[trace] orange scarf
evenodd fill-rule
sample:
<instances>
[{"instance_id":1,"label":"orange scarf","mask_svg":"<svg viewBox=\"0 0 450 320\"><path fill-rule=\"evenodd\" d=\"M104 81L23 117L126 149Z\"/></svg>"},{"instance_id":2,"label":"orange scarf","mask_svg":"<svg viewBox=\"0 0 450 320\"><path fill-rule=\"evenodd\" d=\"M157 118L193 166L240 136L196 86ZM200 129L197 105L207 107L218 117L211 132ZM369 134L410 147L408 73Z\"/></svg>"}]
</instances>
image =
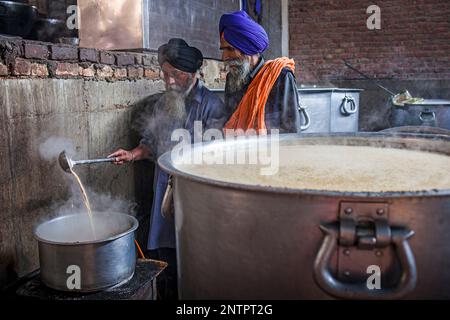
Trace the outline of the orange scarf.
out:
<instances>
[{"instance_id":1,"label":"orange scarf","mask_svg":"<svg viewBox=\"0 0 450 320\"><path fill-rule=\"evenodd\" d=\"M265 122L265 105L271 91L283 68L288 67L293 73L295 70L295 61L286 57L282 57L274 60L270 60L266 62L248 87L247 91L233 114L229 120L225 125L224 129L242 129L246 131L250 129L255 129L260 134L266 134L267 132Z\"/></svg>"}]
</instances>

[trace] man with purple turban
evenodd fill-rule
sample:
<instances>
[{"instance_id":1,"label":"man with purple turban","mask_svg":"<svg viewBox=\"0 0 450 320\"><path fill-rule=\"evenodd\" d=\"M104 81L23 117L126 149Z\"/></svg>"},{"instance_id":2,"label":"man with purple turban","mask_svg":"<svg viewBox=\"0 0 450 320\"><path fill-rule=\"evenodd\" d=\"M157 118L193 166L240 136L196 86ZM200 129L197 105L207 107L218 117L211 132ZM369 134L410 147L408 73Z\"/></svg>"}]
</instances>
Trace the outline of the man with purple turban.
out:
<instances>
[{"instance_id":1,"label":"man with purple turban","mask_svg":"<svg viewBox=\"0 0 450 320\"><path fill-rule=\"evenodd\" d=\"M295 65L294 60L284 57L266 61L262 55L269 45L268 35L262 27L257 23L244 11L239 11L229 14L225 14L221 17L219 26L220 36L220 47L225 65L229 71L227 76L225 90L225 104L229 119L224 128L229 129L241 129L245 130L254 129L262 135L270 129L279 129L280 133L299 132L301 124L299 110L299 101L295 77L294 75Z\"/></svg>"}]
</instances>

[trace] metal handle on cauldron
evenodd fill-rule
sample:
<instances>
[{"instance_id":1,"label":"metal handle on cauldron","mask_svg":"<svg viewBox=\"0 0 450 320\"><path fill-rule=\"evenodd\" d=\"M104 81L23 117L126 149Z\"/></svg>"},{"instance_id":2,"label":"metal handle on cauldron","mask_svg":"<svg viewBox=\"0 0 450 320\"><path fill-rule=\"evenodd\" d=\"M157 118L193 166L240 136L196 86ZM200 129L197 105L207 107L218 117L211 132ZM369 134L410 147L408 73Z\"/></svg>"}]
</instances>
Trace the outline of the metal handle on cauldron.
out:
<instances>
[{"instance_id":1,"label":"metal handle on cauldron","mask_svg":"<svg viewBox=\"0 0 450 320\"><path fill-rule=\"evenodd\" d=\"M349 96L345 95L342 102L340 106L340 111L342 115L346 116L350 116L351 114L355 114L357 111L357 107L354 98L351 96ZM347 107L347 103L350 107L348 109Z\"/></svg>"},{"instance_id":2,"label":"metal handle on cauldron","mask_svg":"<svg viewBox=\"0 0 450 320\"><path fill-rule=\"evenodd\" d=\"M336 224L322 224L320 227L325 236L322 244L317 254L314 264L314 278L319 287L329 294L338 298L351 299L397 299L404 296L415 288L417 280L417 271L414 256L408 242L409 238L414 235L414 232L403 228L398 228L390 227L391 231L391 237L390 241L395 247L403 272L396 287L391 288L373 289L371 290L367 288L366 283L347 283L337 280L331 273L328 267L332 254L336 252L336 247L338 246L339 228Z\"/></svg>"},{"instance_id":3,"label":"metal handle on cauldron","mask_svg":"<svg viewBox=\"0 0 450 320\"><path fill-rule=\"evenodd\" d=\"M427 110L420 112L419 118L422 122L431 122L436 120L436 115L434 111ZM432 116L431 119L428 119L424 118L424 115L430 115Z\"/></svg>"},{"instance_id":4,"label":"metal handle on cauldron","mask_svg":"<svg viewBox=\"0 0 450 320\"><path fill-rule=\"evenodd\" d=\"M166 190L163 197L161 208L161 215L165 218L169 217L169 216L173 215L173 189L172 176L169 176L168 183Z\"/></svg>"},{"instance_id":5,"label":"metal handle on cauldron","mask_svg":"<svg viewBox=\"0 0 450 320\"><path fill-rule=\"evenodd\" d=\"M299 108L298 109L301 114L303 114L303 115L305 119L305 124L300 126L300 130L303 131L307 130L310 126L311 122L310 116L306 109L308 107L301 104L299 104Z\"/></svg>"}]
</instances>

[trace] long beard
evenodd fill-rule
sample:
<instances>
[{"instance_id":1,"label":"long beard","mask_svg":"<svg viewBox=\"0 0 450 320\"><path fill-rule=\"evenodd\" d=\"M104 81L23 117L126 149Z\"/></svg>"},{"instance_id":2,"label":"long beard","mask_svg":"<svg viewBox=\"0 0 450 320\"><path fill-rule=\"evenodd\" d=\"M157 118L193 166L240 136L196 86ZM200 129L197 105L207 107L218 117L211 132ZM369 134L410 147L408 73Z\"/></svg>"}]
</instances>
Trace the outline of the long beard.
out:
<instances>
[{"instance_id":1,"label":"long beard","mask_svg":"<svg viewBox=\"0 0 450 320\"><path fill-rule=\"evenodd\" d=\"M247 59L236 59L225 62L225 66L229 69L229 73L227 78L227 82L226 84L228 92L238 92L242 90L244 86L248 84L250 80L250 74L251 70L250 63Z\"/></svg>"},{"instance_id":2,"label":"long beard","mask_svg":"<svg viewBox=\"0 0 450 320\"><path fill-rule=\"evenodd\" d=\"M185 100L185 94L183 91L167 90L155 105L155 110L158 116L162 117L163 122L171 121L176 122L180 120L184 120L186 115Z\"/></svg>"}]
</instances>

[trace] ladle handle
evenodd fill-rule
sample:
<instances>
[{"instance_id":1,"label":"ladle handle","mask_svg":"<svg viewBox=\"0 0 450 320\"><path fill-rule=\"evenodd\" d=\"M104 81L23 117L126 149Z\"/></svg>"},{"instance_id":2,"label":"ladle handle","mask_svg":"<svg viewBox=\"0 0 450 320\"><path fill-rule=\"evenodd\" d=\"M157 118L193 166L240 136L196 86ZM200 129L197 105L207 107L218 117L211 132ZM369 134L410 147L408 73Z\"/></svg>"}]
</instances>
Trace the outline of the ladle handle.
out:
<instances>
[{"instance_id":1,"label":"ladle handle","mask_svg":"<svg viewBox=\"0 0 450 320\"><path fill-rule=\"evenodd\" d=\"M104 163L107 162L115 162L116 160L116 158L102 158L104 159L99 159L81 160L73 160L73 165L86 164Z\"/></svg>"}]
</instances>

